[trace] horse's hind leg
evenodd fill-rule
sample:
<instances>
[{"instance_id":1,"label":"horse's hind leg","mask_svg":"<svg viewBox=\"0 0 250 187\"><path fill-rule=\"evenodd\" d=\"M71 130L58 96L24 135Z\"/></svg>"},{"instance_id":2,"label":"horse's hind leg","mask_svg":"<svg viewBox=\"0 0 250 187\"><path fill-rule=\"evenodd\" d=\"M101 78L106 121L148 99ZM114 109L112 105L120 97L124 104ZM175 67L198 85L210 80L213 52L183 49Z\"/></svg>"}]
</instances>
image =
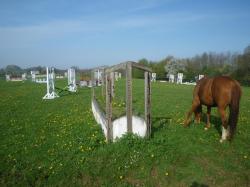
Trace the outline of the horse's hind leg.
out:
<instances>
[{"instance_id":1,"label":"horse's hind leg","mask_svg":"<svg viewBox=\"0 0 250 187\"><path fill-rule=\"evenodd\" d=\"M191 118L192 113L196 111L198 109L196 108L200 106L200 102L198 98L194 98L193 101L191 109L188 111L186 118L184 122L184 126L188 126L190 123L191 121L190 117Z\"/></svg>"},{"instance_id":2,"label":"horse's hind leg","mask_svg":"<svg viewBox=\"0 0 250 187\"><path fill-rule=\"evenodd\" d=\"M201 119L202 109L202 105L198 105L200 106L197 106L195 112L194 110L195 115L195 119L196 123L200 123Z\"/></svg>"},{"instance_id":3,"label":"horse's hind leg","mask_svg":"<svg viewBox=\"0 0 250 187\"><path fill-rule=\"evenodd\" d=\"M208 130L209 129L211 125L210 126L210 121L211 107L209 106L207 106L207 122L205 128L205 130Z\"/></svg>"},{"instance_id":4,"label":"horse's hind leg","mask_svg":"<svg viewBox=\"0 0 250 187\"><path fill-rule=\"evenodd\" d=\"M220 142L222 142L228 138L229 134L228 126L227 121L225 109L225 107L221 108L219 106L218 110L220 114L222 123L222 136Z\"/></svg>"}]
</instances>

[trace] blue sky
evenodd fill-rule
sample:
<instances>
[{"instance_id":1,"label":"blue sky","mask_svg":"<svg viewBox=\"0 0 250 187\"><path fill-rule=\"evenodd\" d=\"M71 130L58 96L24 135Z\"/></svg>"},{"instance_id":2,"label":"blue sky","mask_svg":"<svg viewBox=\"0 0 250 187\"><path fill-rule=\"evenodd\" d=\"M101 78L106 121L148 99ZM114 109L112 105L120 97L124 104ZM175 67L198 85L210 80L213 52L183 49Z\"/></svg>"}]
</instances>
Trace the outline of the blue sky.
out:
<instances>
[{"instance_id":1,"label":"blue sky","mask_svg":"<svg viewBox=\"0 0 250 187\"><path fill-rule=\"evenodd\" d=\"M77 66L81 68L89 68L104 65L111 65L130 60L136 61L142 58L146 58L150 60L159 60L164 58L169 55L173 55L178 58L189 57L206 52L226 52L228 51L241 53L246 46L250 44L250 0L244 0L137 0L90 0L88 1L82 0L0 0L0 68L4 67L9 64L15 64L24 68L38 65L65 68L72 66Z\"/></svg>"}]
</instances>

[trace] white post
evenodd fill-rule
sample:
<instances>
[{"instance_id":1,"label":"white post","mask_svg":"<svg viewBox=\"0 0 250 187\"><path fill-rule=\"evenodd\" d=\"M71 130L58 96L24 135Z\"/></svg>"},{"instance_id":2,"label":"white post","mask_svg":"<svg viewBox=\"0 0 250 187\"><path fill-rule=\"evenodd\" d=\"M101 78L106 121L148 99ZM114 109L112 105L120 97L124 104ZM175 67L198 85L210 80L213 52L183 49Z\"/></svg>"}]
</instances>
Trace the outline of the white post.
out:
<instances>
[{"instance_id":1,"label":"white post","mask_svg":"<svg viewBox=\"0 0 250 187\"><path fill-rule=\"evenodd\" d=\"M48 94L50 90L49 79L49 70L47 66L46 70L47 84L47 94Z\"/></svg>"},{"instance_id":2,"label":"white post","mask_svg":"<svg viewBox=\"0 0 250 187\"><path fill-rule=\"evenodd\" d=\"M203 78L205 76L201 74L199 74L198 79L199 80Z\"/></svg>"},{"instance_id":3,"label":"white post","mask_svg":"<svg viewBox=\"0 0 250 187\"><path fill-rule=\"evenodd\" d=\"M119 73L117 72L115 72L115 81L118 81L119 77Z\"/></svg>"},{"instance_id":4,"label":"white post","mask_svg":"<svg viewBox=\"0 0 250 187\"><path fill-rule=\"evenodd\" d=\"M97 78L96 76L97 80L97 85L95 86L101 86L102 82L101 84L102 79L102 75L103 76L101 71L100 70L99 68L96 73L97 73ZM94 74L94 76L95 76L95 75Z\"/></svg>"},{"instance_id":5,"label":"white post","mask_svg":"<svg viewBox=\"0 0 250 187\"><path fill-rule=\"evenodd\" d=\"M22 76L22 80L26 80L26 73L23 73Z\"/></svg>"},{"instance_id":6,"label":"white post","mask_svg":"<svg viewBox=\"0 0 250 187\"><path fill-rule=\"evenodd\" d=\"M156 73L152 73L151 76L151 82L156 82Z\"/></svg>"},{"instance_id":7,"label":"white post","mask_svg":"<svg viewBox=\"0 0 250 187\"><path fill-rule=\"evenodd\" d=\"M100 81L100 70L98 68L97 75L97 81L98 79L97 83L99 87Z\"/></svg>"},{"instance_id":8,"label":"white post","mask_svg":"<svg viewBox=\"0 0 250 187\"><path fill-rule=\"evenodd\" d=\"M10 81L10 75L7 75L6 73L6 81Z\"/></svg>"},{"instance_id":9,"label":"white post","mask_svg":"<svg viewBox=\"0 0 250 187\"><path fill-rule=\"evenodd\" d=\"M70 87L71 81L70 80L71 74L70 69L68 69L68 74L67 72L68 78L68 84Z\"/></svg>"},{"instance_id":10,"label":"white post","mask_svg":"<svg viewBox=\"0 0 250 187\"><path fill-rule=\"evenodd\" d=\"M177 84L182 84L183 74L184 73L178 73L177 76Z\"/></svg>"},{"instance_id":11,"label":"white post","mask_svg":"<svg viewBox=\"0 0 250 187\"><path fill-rule=\"evenodd\" d=\"M175 75L171 74L169 76L169 81L170 83L174 83L174 76Z\"/></svg>"},{"instance_id":12,"label":"white post","mask_svg":"<svg viewBox=\"0 0 250 187\"><path fill-rule=\"evenodd\" d=\"M35 82L36 80L36 74L32 73L31 75L32 79L32 82Z\"/></svg>"},{"instance_id":13,"label":"white post","mask_svg":"<svg viewBox=\"0 0 250 187\"><path fill-rule=\"evenodd\" d=\"M70 92L76 92L77 90L77 88L75 78L75 69L71 68L69 69L68 70L68 88Z\"/></svg>"}]
</instances>

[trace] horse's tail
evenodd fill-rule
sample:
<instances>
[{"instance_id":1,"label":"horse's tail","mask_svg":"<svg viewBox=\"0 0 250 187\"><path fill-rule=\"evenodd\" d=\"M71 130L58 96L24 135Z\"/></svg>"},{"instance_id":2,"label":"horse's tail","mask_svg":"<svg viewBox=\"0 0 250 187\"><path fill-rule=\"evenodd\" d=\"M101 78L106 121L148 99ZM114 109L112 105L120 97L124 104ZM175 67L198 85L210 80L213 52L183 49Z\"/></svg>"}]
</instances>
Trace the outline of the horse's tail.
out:
<instances>
[{"instance_id":1,"label":"horse's tail","mask_svg":"<svg viewBox=\"0 0 250 187\"><path fill-rule=\"evenodd\" d=\"M239 109L239 105L241 96L241 89L239 84L237 82L233 87L232 91L231 96L230 111L228 124L229 124L230 131L230 135L229 139L232 139L235 133L238 120Z\"/></svg>"}]
</instances>

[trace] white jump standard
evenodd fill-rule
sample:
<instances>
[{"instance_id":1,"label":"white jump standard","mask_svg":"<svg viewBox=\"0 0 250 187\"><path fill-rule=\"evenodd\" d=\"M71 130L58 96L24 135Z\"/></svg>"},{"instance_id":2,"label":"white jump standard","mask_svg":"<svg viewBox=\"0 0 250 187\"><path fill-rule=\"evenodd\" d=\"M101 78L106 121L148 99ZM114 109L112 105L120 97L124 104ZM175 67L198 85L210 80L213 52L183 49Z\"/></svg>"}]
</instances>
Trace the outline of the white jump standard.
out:
<instances>
[{"instance_id":1,"label":"white jump standard","mask_svg":"<svg viewBox=\"0 0 250 187\"><path fill-rule=\"evenodd\" d=\"M183 77L183 73L178 73L177 76L177 84L182 84Z\"/></svg>"},{"instance_id":2,"label":"white jump standard","mask_svg":"<svg viewBox=\"0 0 250 187\"><path fill-rule=\"evenodd\" d=\"M54 80L55 75L54 74L54 68L48 68L47 66L46 70L47 74L47 92L45 96L44 95L43 99L53 99L57 97L59 97L55 91Z\"/></svg>"},{"instance_id":3,"label":"white jump standard","mask_svg":"<svg viewBox=\"0 0 250 187\"><path fill-rule=\"evenodd\" d=\"M204 76L205 75L199 74L198 76L198 80L202 79Z\"/></svg>"},{"instance_id":4,"label":"white jump standard","mask_svg":"<svg viewBox=\"0 0 250 187\"><path fill-rule=\"evenodd\" d=\"M70 92L76 92L77 90L76 82L75 75L75 69L71 68L69 69L68 70L68 88Z\"/></svg>"},{"instance_id":5,"label":"white jump standard","mask_svg":"<svg viewBox=\"0 0 250 187\"><path fill-rule=\"evenodd\" d=\"M156 82L156 73L152 73L151 80L151 82Z\"/></svg>"},{"instance_id":6,"label":"white jump standard","mask_svg":"<svg viewBox=\"0 0 250 187\"><path fill-rule=\"evenodd\" d=\"M174 83L174 74L170 74L169 77L169 81L170 83Z\"/></svg>"}]
</instances>

